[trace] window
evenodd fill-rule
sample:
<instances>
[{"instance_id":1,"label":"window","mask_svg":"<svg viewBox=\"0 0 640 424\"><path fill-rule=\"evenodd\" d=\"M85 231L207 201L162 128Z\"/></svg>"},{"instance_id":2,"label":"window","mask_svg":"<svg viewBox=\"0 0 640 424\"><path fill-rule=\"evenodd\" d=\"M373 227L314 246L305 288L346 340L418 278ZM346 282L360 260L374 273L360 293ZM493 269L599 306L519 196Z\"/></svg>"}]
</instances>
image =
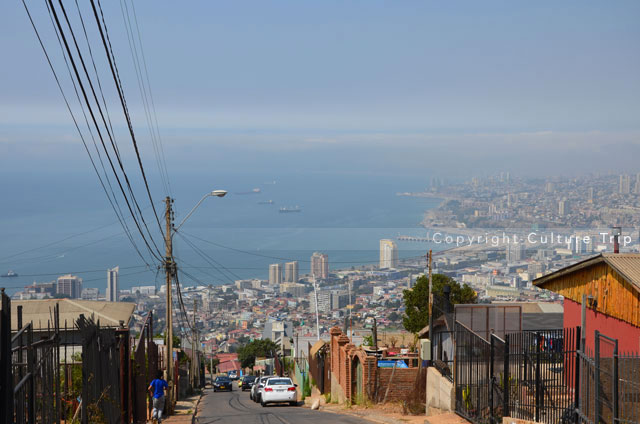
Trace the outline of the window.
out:
<instances>
[{"instance_id":1,"label":"window","mask_svg":"<svg viewBox=\"0 0 640 424\"><path fill-rule=\"evenodd\" d=\"M292 383L290 379L270 379L268 382L269 387L270 386L277 385L292 385Z\"/></svg>"}]
</instances>

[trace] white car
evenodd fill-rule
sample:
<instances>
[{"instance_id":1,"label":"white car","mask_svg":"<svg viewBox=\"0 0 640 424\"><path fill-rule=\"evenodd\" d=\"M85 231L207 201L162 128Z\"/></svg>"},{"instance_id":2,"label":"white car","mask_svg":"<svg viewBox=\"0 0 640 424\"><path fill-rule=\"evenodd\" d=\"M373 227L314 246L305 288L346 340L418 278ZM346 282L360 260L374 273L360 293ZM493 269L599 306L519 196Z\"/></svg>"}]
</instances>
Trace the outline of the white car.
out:
<instances>
[{"instance_id":1,"label":"white car","mask_svg":"<svg viewBox=\"0 0 640 424\"><path fill-rule=\"evenodd\" d=\"M297 394L296 385L293 384L290 378L284 377L272 377L267 380L264 386L260 391L260 402L263 407L270 403L288 403L292 406L297 406Z\"/></svg>"}]
</instances>

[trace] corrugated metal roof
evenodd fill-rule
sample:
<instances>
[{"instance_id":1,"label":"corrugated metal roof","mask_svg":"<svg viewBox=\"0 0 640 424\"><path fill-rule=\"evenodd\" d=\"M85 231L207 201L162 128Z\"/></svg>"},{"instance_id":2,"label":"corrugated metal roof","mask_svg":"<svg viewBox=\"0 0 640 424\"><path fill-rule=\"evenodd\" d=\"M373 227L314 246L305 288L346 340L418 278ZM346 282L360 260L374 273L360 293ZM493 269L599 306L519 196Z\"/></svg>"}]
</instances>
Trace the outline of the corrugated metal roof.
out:
<instances>
[{"instance_id":1,"label":"corrugated metal roof","mask_svg":"<svg viewBox=\"0 0 640 424\"><path fill-rule=\"evenodd\" d=\"M557 278L600 263L605 262L618 273L637 290L640 291L640 253L603 253L587 259L536 279L533 282L534 285L542 287L548 282Z\"/></svg>"},{"instance_id":2,"label":"corrugated metal roof","mask_svg":"<svg viewBox=\"0 0 640 424\"><path fill-rule=\"evenodd\" d=\"M100 321L101 326L110 327L119 327L120 321L124 321L125 328L127 327L136 305L134 303L120 302L93 301L73 299L47 299L43 300L11 300L11 321L12 331L17 331L18 320L17 315L17 306L23 306L23 325L33 321L34 329L47 328L48 323L53 327L52 317L55 305L59 304L60 324L63 328L66 322L71 328L82 313L87 317L94 315L96 320Z\"/></svg>"}]
</instances>

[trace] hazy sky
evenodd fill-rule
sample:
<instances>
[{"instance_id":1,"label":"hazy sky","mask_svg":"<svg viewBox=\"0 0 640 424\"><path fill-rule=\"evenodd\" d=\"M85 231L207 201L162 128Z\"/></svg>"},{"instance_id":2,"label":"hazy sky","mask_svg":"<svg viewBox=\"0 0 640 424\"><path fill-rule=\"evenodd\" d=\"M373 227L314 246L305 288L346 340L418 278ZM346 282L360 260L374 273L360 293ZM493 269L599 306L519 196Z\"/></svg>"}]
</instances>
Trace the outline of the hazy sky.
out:
<instances>
[{"instance_id":1,"label":"hazy sky","mask_svg":"<svg viewBox=\"0 0 640 424\"><path fill-rule=\"evenodd\" d=\"M431 173L466 175L503 170L533 174L559 174L620 169L636 171L640 148L640 2L636 1L346 1L143 1L135 1L159 119L171 171L212 166L233 171L243 167L321 172L335 170L359 172L419 173L427 167ZM0 5L0 51L4 52L0 73L0 167L5 170L30 168L55 169L62 162L88 171L89 164L19 0L10 0ZM119 2L111 0L103 2L133 119L149 165L153 163ZM27 0L61 71L60 49L53 37L43 1Z\"/></svg>"}]
</instances>

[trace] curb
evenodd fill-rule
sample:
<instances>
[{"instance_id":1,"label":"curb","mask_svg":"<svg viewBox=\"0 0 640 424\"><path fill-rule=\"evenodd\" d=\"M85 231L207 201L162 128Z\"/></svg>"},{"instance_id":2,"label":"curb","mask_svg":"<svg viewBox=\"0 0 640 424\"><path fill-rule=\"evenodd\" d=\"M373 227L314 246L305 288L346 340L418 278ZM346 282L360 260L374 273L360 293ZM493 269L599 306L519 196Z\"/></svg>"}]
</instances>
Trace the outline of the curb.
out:
<instances>
[{"instance_id":1,"label":"curb","mask_svg":"<svg viewBox=\"0 0 640 424\"><path fill-rule=\"evenodd\" d=\"M204 395L204 390L203 390L195 404L194 411L192 417L192 424L196 424L197 423L197 419L196 414L197 416L199 404L201 400Z\"/></svg>"},{"instance_id":2,"label":"curb","mask_svg":"<svg viewBox=\"0 0 640 424\"><path fill-rule=\"evenodd\" d=\"M355 416L362 419L379 424L404 424L404 422L391 418L380 416L374 418L367 414L364 414L353 411L345 412L335 410L331 408L327 409L320 408L319 411L324 412L328 412L336 414L345 415Z\"/></svg>"}]
</instances>

